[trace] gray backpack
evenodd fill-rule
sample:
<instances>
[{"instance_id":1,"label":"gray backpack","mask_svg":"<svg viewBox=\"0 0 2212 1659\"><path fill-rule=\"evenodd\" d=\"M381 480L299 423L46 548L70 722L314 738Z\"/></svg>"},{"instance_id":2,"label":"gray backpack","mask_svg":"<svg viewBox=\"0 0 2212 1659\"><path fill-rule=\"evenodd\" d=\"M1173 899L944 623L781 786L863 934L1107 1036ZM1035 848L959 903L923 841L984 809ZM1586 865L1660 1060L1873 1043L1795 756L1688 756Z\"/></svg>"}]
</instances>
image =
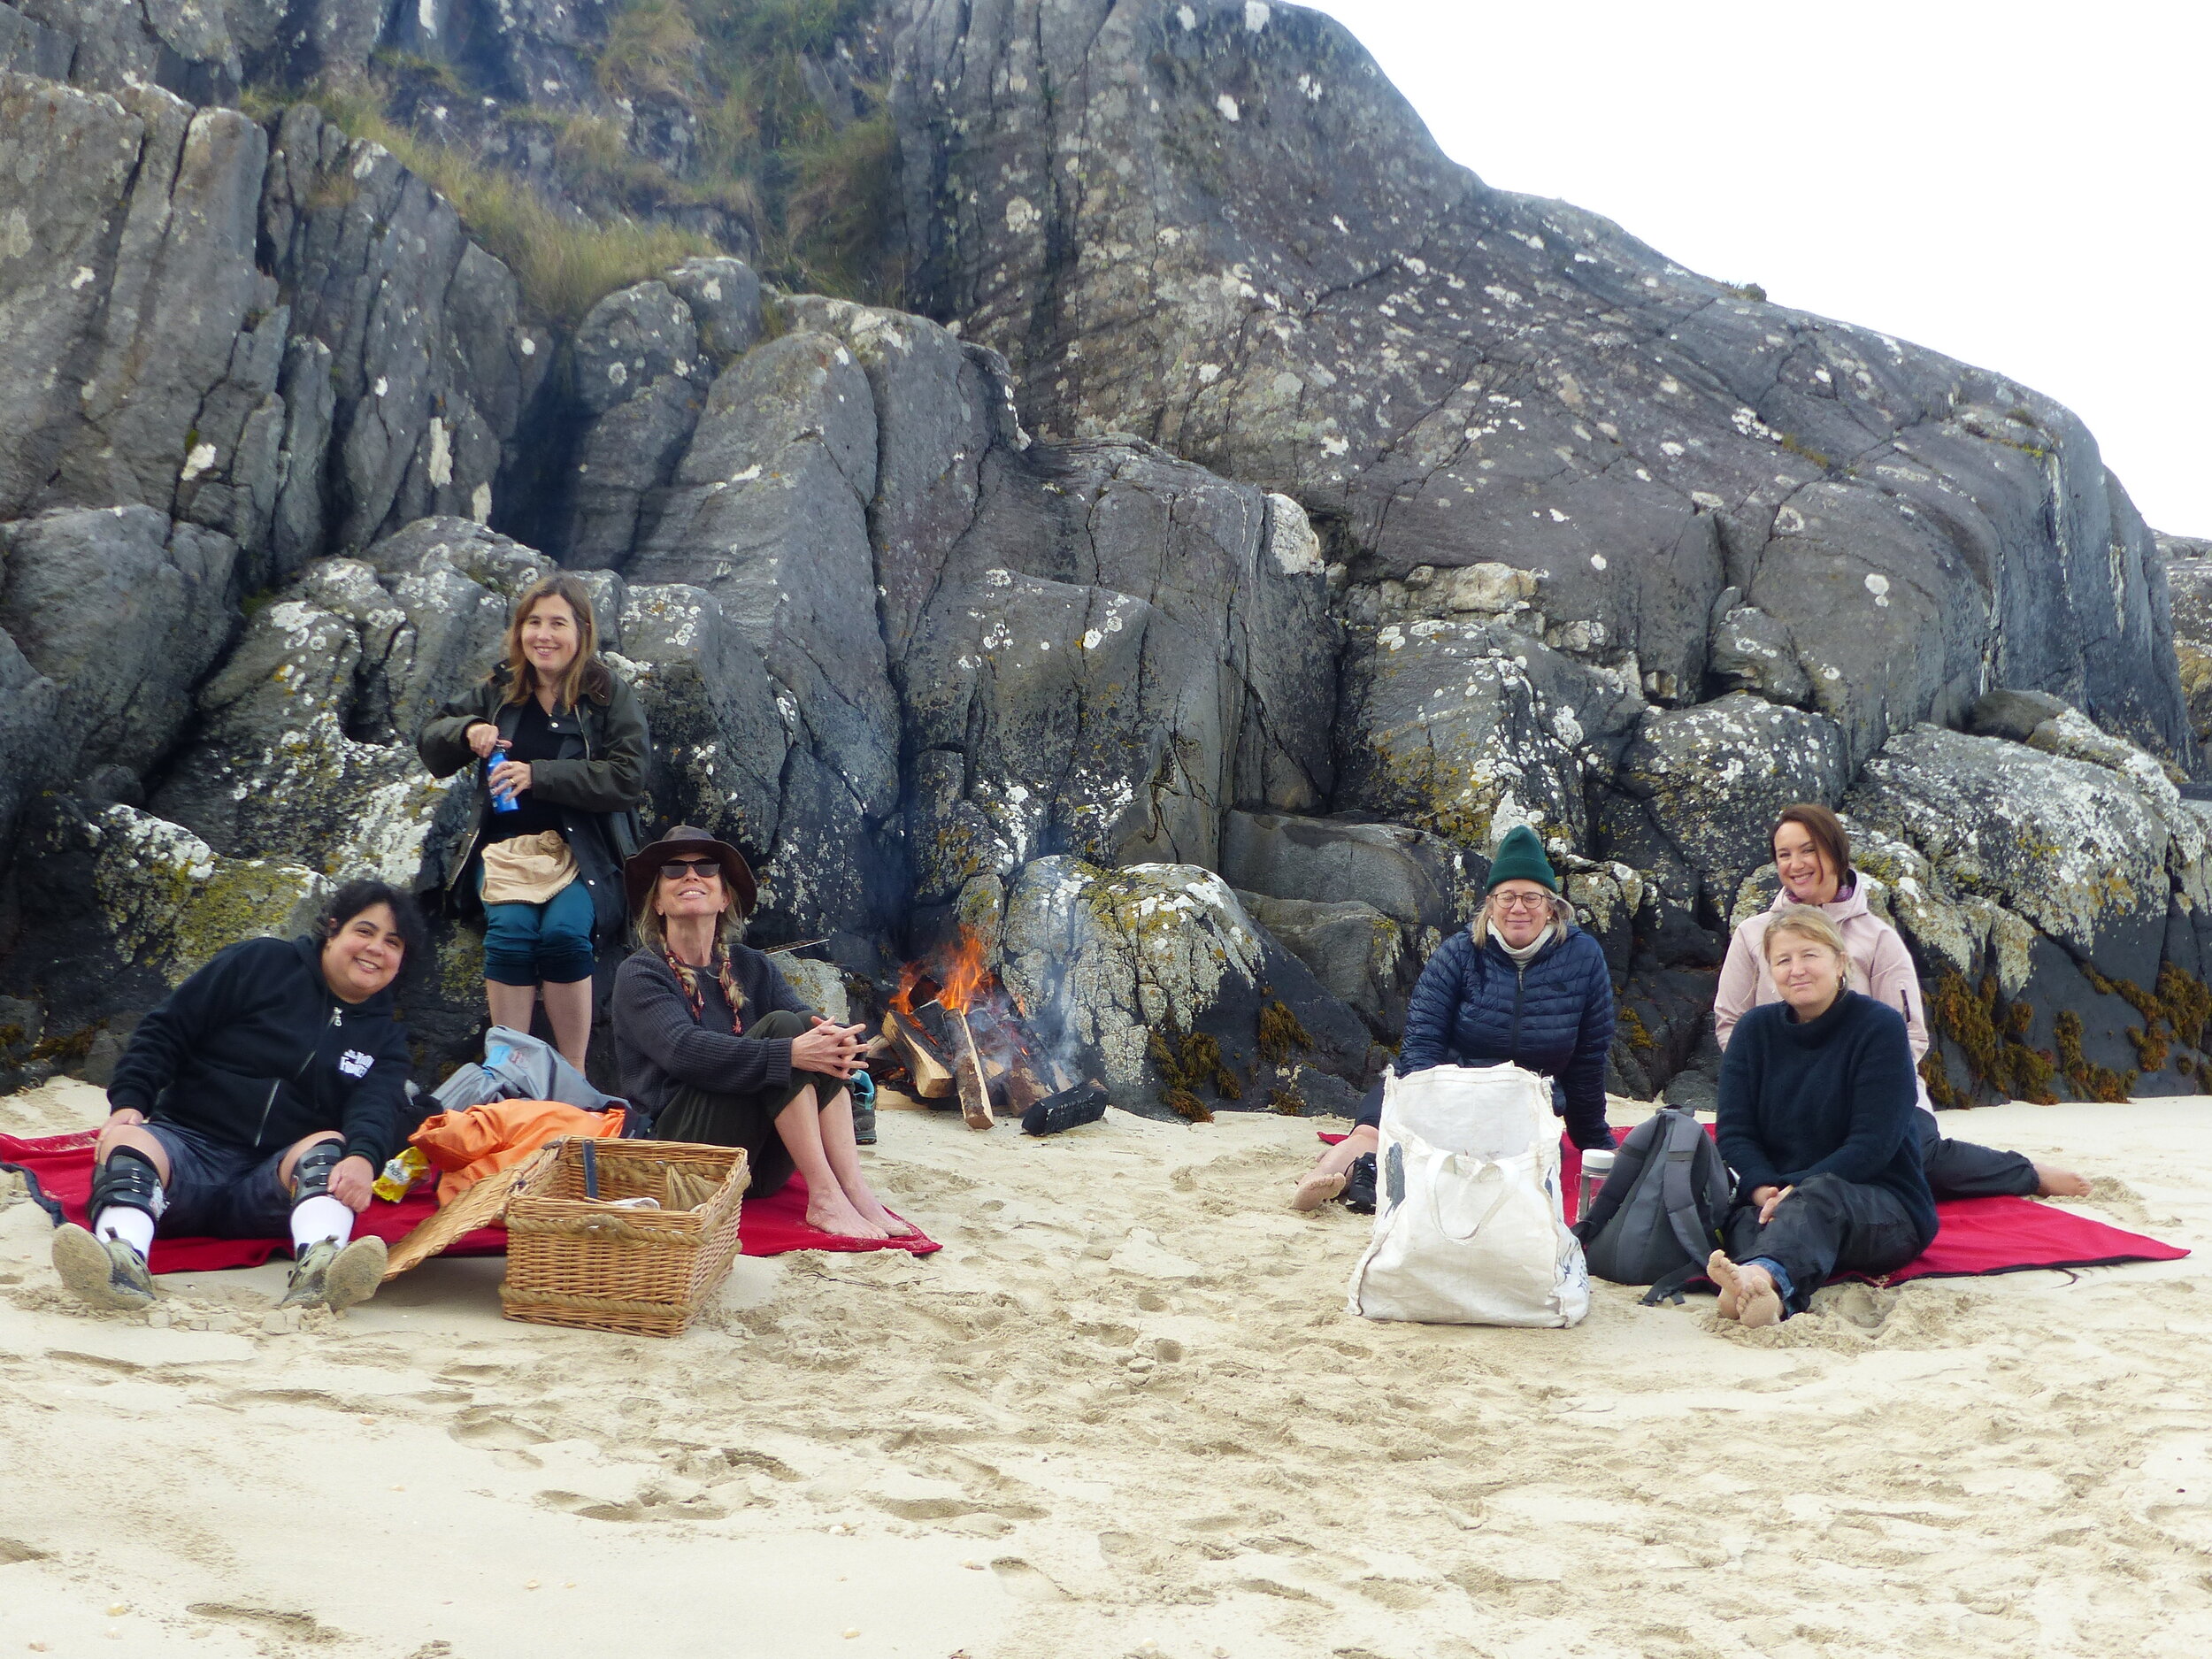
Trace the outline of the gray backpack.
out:
<instances>
[{"instance_id":1,"label":"gray backpack","mask_svg":"<svg viewBox=\"0 0 2212 1659\"><path fill-rule=\"evenodd\" d=\"M1731 1205L1732 1182L1717 1148L1689 1110L1664 1107L1630 1133L1617 1151L1614 1168L1587 1213L1575 1226L1591 1274L1616 1283L1652 1286L1643 1302L1682 1302L1681 1286L1703 1275L1709 1254L1722 1245L1720 1228Z\"/></svg>"}]
</instances>

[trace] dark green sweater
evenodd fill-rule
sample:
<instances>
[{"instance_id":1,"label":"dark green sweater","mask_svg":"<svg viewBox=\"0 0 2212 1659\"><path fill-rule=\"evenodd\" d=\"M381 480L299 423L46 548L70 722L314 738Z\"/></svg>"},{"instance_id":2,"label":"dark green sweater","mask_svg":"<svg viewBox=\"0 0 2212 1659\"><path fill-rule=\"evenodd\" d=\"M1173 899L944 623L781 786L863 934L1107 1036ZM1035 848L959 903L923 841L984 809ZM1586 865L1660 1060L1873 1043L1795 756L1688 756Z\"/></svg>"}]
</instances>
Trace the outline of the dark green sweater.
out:
<instances>
[{"instance_id":1,"label":"dark green sweater","mask_svg":"<svg viewBox=\"0 0 2212 1659\"><path fill-rule=\"evenodd\" d=\"M1785 1002L1758 1006L1739 1024L1725 1051L1720 1085L1717 1140L1723 1156L1737 1175L1740 1202L1762 1186L1791 1187L1820 1174L1890 1189L1902 1201L1922 1232L1924 1245L1936 1235L1938 1223L1913 1122L1916 1096L1906 1025L1898 1011L1847 989L1824 1015L1801 1024Z\"/></svg>"}]
</instances>

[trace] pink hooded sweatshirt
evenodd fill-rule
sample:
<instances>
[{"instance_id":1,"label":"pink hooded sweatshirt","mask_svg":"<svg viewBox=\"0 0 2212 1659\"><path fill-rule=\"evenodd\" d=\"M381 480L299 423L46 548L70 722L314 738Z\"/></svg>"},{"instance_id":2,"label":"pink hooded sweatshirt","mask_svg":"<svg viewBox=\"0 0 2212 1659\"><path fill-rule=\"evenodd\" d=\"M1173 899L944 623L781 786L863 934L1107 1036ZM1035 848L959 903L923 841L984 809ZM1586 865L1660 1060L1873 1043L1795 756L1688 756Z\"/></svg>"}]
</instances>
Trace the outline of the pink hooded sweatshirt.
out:
<instances>
[{"instance_id":1,"label":"pink hooded sweatshirt","mask_svg":"<svg viewBox=\"0 0 2212 1659\"><path fill-rule=\"evenodd\" d=\"M1916 1068L1927 1051L1930 1042L1917 976L1908 950L1894 928L1870 910L1862 883L1855 879L1852 888L1821 908L1842 933L1850 958L1849 986L1899 1010L1904 1016ZM1774 912L1794 902L1785 887L1767 910L1749 918L1735 930L1719 979L1715 1011L1716 1037L1724 1050L1736 1023L1754 1007L1781 1000L1765 962L1764 938ZM1932 1116L1934 1110L1924 1082L1916 1072L1918 1106Z\"/></svg>"}]
</instances>

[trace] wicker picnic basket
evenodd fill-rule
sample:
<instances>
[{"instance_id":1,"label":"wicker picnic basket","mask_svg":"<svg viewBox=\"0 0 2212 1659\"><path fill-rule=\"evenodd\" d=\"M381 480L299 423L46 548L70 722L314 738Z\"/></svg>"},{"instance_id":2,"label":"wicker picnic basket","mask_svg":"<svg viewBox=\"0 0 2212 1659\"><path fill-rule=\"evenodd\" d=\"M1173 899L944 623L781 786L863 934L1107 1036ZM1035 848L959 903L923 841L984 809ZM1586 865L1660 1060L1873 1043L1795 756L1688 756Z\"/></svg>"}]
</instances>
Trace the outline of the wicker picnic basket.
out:
<instances>
[{"instance_id":1,"label":"wicker picnic basket","mask_svg":"<svg viewBox=\"0 0 2212 1659\"><path fill-rule=\"evenodd\" d=\"M554 1156L534 1168L507 1205L508 1267L501 1294L506 1317L641 1335L671 1336L681 1333L726 1275L738 1249L741 1196L749 1179L746 1155L741 1148L664 1141L572 1139L554 1142ZM644 1195L658 1200L660 1209L625 1208L613 1201ZM595 1166L598 1200L587 1197L587 1149Z\"/></svg>"}]
</instances>

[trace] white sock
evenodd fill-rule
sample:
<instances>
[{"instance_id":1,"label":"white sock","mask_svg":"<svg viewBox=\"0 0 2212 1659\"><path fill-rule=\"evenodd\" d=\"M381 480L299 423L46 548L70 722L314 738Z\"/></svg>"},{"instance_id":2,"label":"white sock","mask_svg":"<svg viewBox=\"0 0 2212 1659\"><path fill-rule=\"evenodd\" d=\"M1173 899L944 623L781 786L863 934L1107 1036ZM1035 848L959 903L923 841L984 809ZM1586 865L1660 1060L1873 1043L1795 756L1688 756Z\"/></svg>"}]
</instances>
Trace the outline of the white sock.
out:
<instances>
[{"instance_id":1,"label":"white sock","mask_svg":"<svg viewBox=\"0 0 2212 1659\"><path fill-rule=\"evenodd\" d=\"M311 1246L327 1240L342 1246L349 1240L355 1214L343 1202L327 1194L317 1194L297 1202L290 1213L290 1224L296 1257L303 1256Z\"/></svg>"},{"instance_id":2,"label":"white sock","mask_svg":"<svg viewBox=\"0 0 2212 1659\"><path fill-rule=\"evenodd\" d=\"M96 1218L92 1230L96 1237L121 1239L134 1248L142 1262L149 1256L157 1225L153 1217L141 1209L111 1204Z\"/></svg>"}]
</instances>

